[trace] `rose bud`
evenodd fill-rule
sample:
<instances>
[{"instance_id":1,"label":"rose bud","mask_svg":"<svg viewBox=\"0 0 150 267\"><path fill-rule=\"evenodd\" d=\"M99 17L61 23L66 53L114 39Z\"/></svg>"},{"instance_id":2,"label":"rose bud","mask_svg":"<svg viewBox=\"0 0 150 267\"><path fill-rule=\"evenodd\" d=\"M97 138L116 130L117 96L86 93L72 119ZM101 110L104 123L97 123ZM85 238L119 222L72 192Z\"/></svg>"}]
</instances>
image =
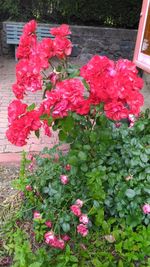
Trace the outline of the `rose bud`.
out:
<instances>
[{"instance_id":1,"label":"rose bud","mask_svg":"<svg viewBox=\"0 0 150 267\"><path fill-rule=\"evenodd\" d=\"M82 200L78 199L77 199L75 203L75 204L81 208L82 207L84 202Z\"/></svg>"},{"instance_id":2,"label":"rose bud","mask_svg":"<svg viewBox=\"0 0 150 267\"><path fill-rule=\"evenodd\" d=\"M46 221L45 223L47 227L51 228L52 226L52 222L49 220L50 221Z\"/></svg>"},{"instance_id":3,"label":"rose bud","mask_svg":"<svg viewBox=\"0 0 150 267\"><path fill-rule=\"evenodd\" d=\"M33 217L35 219L42 219L42 218L41 214L37 211L35 211Z\"/></svg>"},{"instance_id":4,"label":"rose bud","mask_svg":"<svg viewBox=\"0 0 150 267\"><path fill-rule=\"evenodd\" d=\"M68 164L65 166L65 170L70 171L71 170L71 166L72 165Z\"/></svg>"},{"instance_id":5,"label":"rose bud","mask_svg":"<svg viewBox=\"0 0 150 267\"><path fill-rule=\"evenodd\" d=\"M79 224L77 227L77 232L79 233L84 237L88 234L88 230L86 225L82 224Z\"/></svg>"},{"instance_id":6,"label":"rose bud","mask_svg":"<svg viewBox=\"0 0 150 267\"><path fill-rule=\"evenodd\" d=\"M86 214L82 214L79 219L80 222L84 224L88 224L89 223L89 219L87 215Z\"/></svg>"},{"instance_id":7,"label":"rose bud","mask_svg":"<svg viewBox=\"0 0 150 267\"><path fill-rule=\"evenodd\" d=\"M68 240L69 242L70 238L68 235L64 235L63 234L62 239L67 242Z\"/></svg>"},{"instance_id":8,"label":"rose bud","mask_svg":"<svg viewBox=\"0 0 150 267\"><path fill-rule=\"evenodd\" d=\"M80 217L81 216L81 212L80 207L76 205L72 205L70 208L72 212L75 216Z\"/></svg>"},{"instance_id":9,"label":"rose bud","mask_svg":"<svg viewBox=\"0 0 150 267\"><path fill-rule=\"evenodd\" d=\"M27 185L26 188L27 191L32 191L32 187L29 185Z\"/></svg>"}]
</instances>

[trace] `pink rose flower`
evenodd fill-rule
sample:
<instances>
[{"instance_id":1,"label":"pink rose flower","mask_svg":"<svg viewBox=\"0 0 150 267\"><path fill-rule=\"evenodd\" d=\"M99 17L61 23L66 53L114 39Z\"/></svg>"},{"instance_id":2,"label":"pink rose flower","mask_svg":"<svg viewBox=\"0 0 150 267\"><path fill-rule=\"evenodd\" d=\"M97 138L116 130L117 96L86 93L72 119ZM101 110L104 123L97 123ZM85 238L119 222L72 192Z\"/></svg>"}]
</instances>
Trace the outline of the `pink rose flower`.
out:
<instances>
[{"instance_id":1,"label":"pink rose flower","mask_svg":"<svg viewBox=\"0 0 150 267\"><path fill-rule=\"evenodd\" d=\"M150 212L150 205L149 204L145 204L142 208L144 213L147 214L149 214Z\"/></svg>"},{"instance_id":2,"label":"pink rose flower","mask_svg":"<svg viewBox=\"0 0 150 267\"><path fill-rule=\"evenodd\" d=\"M53 241L54 241L56 237L55 237L53 232L51 231L47 232L44 236L45 240L45 242L48 244Z\"/></svg>"},{"instance_id":3,"label":"pink rose flower","mask_svg":"<svg viewBox=\"0 0 150 267\"><path fill-rule=\"evenodd\" d=\"M42 219L42 218L41 214L37 211L35 211L33 217L35 219Z\"/></svg>"},{"instance_id":4,"label":"pink rose flower","mask_svg":"<svg viewBox=\"0 0 150 267\"><path fill-rule=\"evenodd\" d=\"M71 165L69 164L68 163L65 167L66 170L69 171L71 170Z\"/></svg>"},{"instance_id":5,"label":"pink rose flower","mask_svg":"<svg viewBox=\"0 0 150 267\"><path fill-rule=\"evenodd\" d=\"M86 214L82 214L79 218L79 221L84 224L88 224L89 223L89 219L87 215Z\"/></svg>"},{"instance_id":6,"label":"pink rose flower","mask_svg":"<svg viewBox=\"0 0 150 267\"><path fill-rule=\"evenodd\" d=\"M86 225L82 224L79 224L77 227L77 232L83 236L84 237L88 234L88 230Z\"/></svg>"},{"instance_id":7,"label":"pink rose flower","mask_svg":"<svg viewBox=\"0 0 150 267\"><path fill-rule=\"evenodd\" d=\"M31 185L27 185L26 188L27 191L32 191L32 189Z\"/></svg>"},{"instance_id":8,"label":"pink rose flower","mask_svg":"<svg viewBox=\"0 0 150 267\"><path fill-rule=\"evenodd\" d=\"M63 234L62 239L67 242L68 240L69 242L70 238L68 235L64 235Z\"/></svg>"},{"instance_id":9,"label":"pink rose flower","mask_svg":"<svg viewBox=\"0 0 150 267\"><path fill-rule=\"evenodd\" d=\"M65 242L61 239L57 239L53 245L53 246L62 250L63 250L65 246Z\"/></svg>"},{"instance_id":10,"label":"pink rose flower","mask_svg":"<svg viewBox=\"0 0 150 267\"><path fill-rule=\"evenodd\" d=\"M62 184L66 185L69 181L68 176L66 175L60 175L60 179Z\"/></svg>"},{"instance_id":11,"label":"pink rose flower","mask_svg":"<svg viewBox=\"0 0 150 267\"><path fill-rule=\"evenodd\" d=\"M75 203L75 204L81 208L83 205L83 201L79 199L77 199Z\"/></svg>"},{"instance_id":12,"label":"pink rose flower","mask_svg":"<svg viewBox=\"0 0 150 267\"><path fill-rule=\"evenodd\" d=\"M45 225L50 228L52 227L52 222L49 220L45 222Z\"/></svg>"},{"instance_id":13,"label":"pink rose flower","mask_svg":"<svg viewBox=\"0 0 150 267\"><path fill-rule=\"evenodd\" d=\"M81 213L80 207L76 205L72 205L70 208L72 212L75 216L80 217Z\"/></svg>"},{"instance_id":14,"label":"pink rose flower","mask_svg":"<svg viewBox=\"0 0 150 267\"><path fill-rule=\"evenodd\" d=\"M44 236L45 240L45 241L47 244L55 248L64 249L65 245L65 244L64 240L60 239L57 238L52 231L47 232Z\"/></svg>"}]
</instances>

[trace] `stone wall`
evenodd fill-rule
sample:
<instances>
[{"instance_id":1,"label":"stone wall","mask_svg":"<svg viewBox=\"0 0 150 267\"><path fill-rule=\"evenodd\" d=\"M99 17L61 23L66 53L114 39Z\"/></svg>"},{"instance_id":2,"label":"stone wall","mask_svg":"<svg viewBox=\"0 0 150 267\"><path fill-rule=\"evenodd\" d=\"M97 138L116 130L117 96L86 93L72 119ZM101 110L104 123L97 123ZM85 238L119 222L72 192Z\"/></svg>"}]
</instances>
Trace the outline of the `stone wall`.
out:
<instances>
[{"instance_id":1,"label":"stone wall","mask_svg":"<svg viewBox=\"0 0 150 267\"><path fill-rule=\"evenodd\" d=\"M124 58L132 59L135 46L135 44L137 32L136 30L118 29L112 28L92 27L80 26L73 26L71 27L72 31L72 38L73 44L76 44L79 50L79 58L84 61L84 59L89 58L87 59L91 58L91 56L96 54L105 55L113 59L117 59L121 57Z\"/></svg>"},{"instance_id":2,"label":"stone wall","mask_svg":"<svg viewBox=\"0 0 150 267\"><path fill-rule=\"evenodd\" d=\"M81 61L86 62L91 56L96 54L105 55L113 59L117 59L121 57L129 59L132 59L135 45L137 30L120 29L110 28L97 27L77 26L71 26L72 36L72 40L74 47L72 56L77 56ZM13 45L8 45L6 44L5 21L2 25L1 36L1 47L3 55L9 54L13 53L12 52ZM57 25L48 24L50 28Z\"/></svg>"}]
</instances>

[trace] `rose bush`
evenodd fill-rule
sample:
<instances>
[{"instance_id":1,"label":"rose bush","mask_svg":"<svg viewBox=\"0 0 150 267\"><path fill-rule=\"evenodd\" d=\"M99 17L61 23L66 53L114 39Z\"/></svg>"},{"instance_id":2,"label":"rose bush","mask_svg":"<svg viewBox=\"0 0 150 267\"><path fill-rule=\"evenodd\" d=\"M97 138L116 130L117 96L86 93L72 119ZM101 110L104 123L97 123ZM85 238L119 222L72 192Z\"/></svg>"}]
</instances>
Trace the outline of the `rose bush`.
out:
<instances>
[{"instance_id":1,"label":"rose bush","mask_svg":"<svg viewBox=\"0 0 150 267\"><path fill-rule=\"evenodd\" d=\"M139 92L142 87L143 83L134 64L126 59L121 59L115 62L104 56L96 55L85 65L79 69L68 64L67 57L71 54L72 44L68 37L71 33L69 26L64 24L51 30L54 39L46 38L39 42L36 36L36 21L31 21L25 25L18 49L17 54L19 60L16 67L16 82L13 86L13 91L17 99L13 100L8 107L8 113L9 127L6 134L9 141L18 146L25 146L33 130L38 137L41 127L51 139L51 132L57 130L59 134L59 140L69 143L70 149L65 156L60 150L59 144L51 150L45 149L37 156L24 154L19 179L15 181L15 186L21 193L23 203L18 216L20 225L24 221L30 222L31 233L27 238L32 250L27 247L27 252L32 253L36 243L38 248L34 254L35 262L27 257L26 266L50 266L71 266L75 267L90 266L134 266L138 263L147 266L150 244L150 240L142 241L144 236L149 236L150 205L149 200L149 158L150 152L149 148L150 142L149 116L148 111L141 115L140 108L143 104L143 95ZM21 101L29 91L35 93L39 90L44 92L39 107L34 104L29 106ZM15 258L16 266L20 266L19 258ZM15 236L13 243L19 243ZM129 251L132 246L133 253ZM41 261L37 263L38 256ZM42 245L43 251L39 250Z\"/></svg>"},{"instance_id":2,"label":"rose bush","mask_svg":"<svg viewBox=\"0 0 150 267\"><path fill-rule=\"evenodd\" d=\"M96 55L84 66L79 70L73 71L67 64L67 56L71 55L72 47L72 43L67 37L71 32L68 25L64 24L57 28L51 29L51 34L55 36L54 41L50 38L45 38L39 42L36 36L36 29L37 25L35 21L31 21L25 25L17 52L17 56L19 60L16 67L16 82L13 86L13 91L17 99L11 102L8 108L8 112L9 128L6 133L8 140L18 146L22 146L26 144L31 131L37 132L42 126L46 134L50 136L50 127L55 125L59 118L64 118L68 117L70 113L74 113L86 116L91 116L90 111L92 107L96 107L103 103L103 111L108 118L117 121L124 119L129 119L131 115L139 116L140 108L143 104L143 97L139 91L143 85L142 79L138 77L136 68L134 64L127 60L121 59L115 62L104 56ZM34 93L40 90L44 90L44 98L38 108L33 105L29 106L21 101L29 90ZM60 64L56 67L53 66L52 61L53 58L59 58ZM97 116L94 110L92 116ZM48 71L51 66L51 71Z\"/></svg>"}]
</instances>

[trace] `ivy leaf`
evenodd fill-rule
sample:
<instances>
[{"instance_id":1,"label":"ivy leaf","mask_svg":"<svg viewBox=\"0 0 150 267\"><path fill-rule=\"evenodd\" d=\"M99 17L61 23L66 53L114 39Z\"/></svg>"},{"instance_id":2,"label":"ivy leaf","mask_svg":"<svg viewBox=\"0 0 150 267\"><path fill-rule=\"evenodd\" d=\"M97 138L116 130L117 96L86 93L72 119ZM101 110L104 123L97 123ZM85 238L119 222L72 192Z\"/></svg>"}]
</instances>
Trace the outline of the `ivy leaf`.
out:
<instances>
[{"instance_id":1,"label":"ivy leaf","mask_svg":"<svg viewBox=\"0 0 150 267\"><path fill-rule=\"evenodd\" d=\"M125 193L125 194L128 198L132 198L131 199L135 197L136 194L134 190L132 189L127 189Z\"/></svg>"},{"instance_id":2,"label":"ivy leaf","mask_svg":"<svg viewBox=\"0 0 150 267\"><path fill-rule=\"evenodd\" d=\"M35 110L34 109L35 107L35 103L32 103L32 104L28 106L26 110L29 111Z\"/></svg>"}]
</instances>

